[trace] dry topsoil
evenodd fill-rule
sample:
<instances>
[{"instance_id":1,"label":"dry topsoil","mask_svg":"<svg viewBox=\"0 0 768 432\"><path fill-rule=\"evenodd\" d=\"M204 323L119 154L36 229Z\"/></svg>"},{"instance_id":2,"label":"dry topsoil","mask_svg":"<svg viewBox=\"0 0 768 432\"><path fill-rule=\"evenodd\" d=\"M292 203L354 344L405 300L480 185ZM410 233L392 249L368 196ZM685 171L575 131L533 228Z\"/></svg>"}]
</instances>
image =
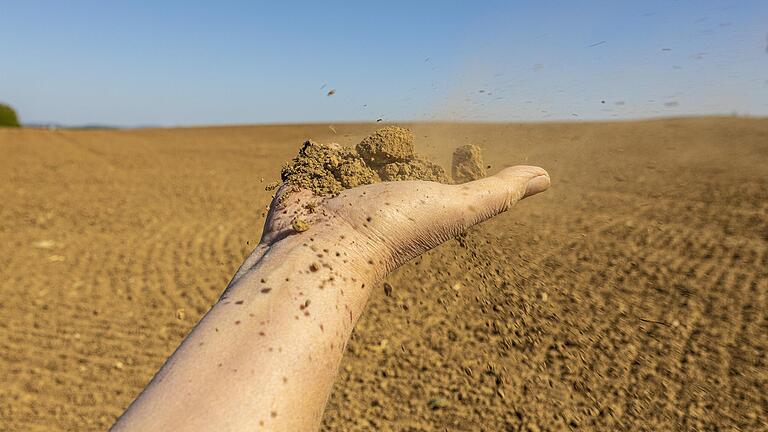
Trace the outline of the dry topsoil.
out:
<instances>
[{"instance_id":1,"label":"dry topsoil","mask_svg":"<svg viewBox=\"0 0 768 432\"><path fill-rule=\"evenodd\" d=\"M395 271L374 293L350 341L323 422L323 431L463 432L478 431L767 431L768 422L768 120L731 117L600 123L494 124L411 124L421 154L449 167L451 150L468 142L479 144L493 170L523 162L542 166L558 177L554 188L477 227L462 243L450 241ZM105 431L131 402L215 300L259 239L264 220L253 206L271 200L259 178L278 178L281 164L295 156L303 136L354 146L376 129L376 125L337 125L335 134L323 125L81 131L0 130L0 431Z\"/></svg>"}]
</instances>

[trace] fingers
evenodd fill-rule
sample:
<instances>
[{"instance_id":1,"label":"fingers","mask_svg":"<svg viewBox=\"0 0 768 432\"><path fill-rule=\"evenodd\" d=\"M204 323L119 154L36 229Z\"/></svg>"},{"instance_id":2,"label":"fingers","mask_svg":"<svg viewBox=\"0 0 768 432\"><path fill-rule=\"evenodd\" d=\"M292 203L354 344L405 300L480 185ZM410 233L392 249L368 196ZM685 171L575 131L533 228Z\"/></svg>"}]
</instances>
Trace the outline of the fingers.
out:
<instances>
[{"instance_id":1,"label":"fingers","mask_svg":"<svg viewBox=\"0 0 768 432\"><path fill-rule=\"evenodd\" d=\"M546 191L550 187L551 183L550 177L546 171L537 167L533 167L540 170L542 172L538 175L537 175L529 180L524 194L521 199Z\"/></svg>"},{"instance_id":2,"label":"fingers","mask_svg":"<svg viewBox=\"0 0 768 432\"><path fill-rule=\"evenodd\" d=\"M522 199L542 192L550 187L550 179L548 174L543 168L532 166L516 166L507 168L492 176L464 184L452 186L452 202L462 220L454 221L460 225L469 226L487 219L507 210L516 202Z\"/></svg>"},{"instance_id":3,"label":"fingers","mask_svg":"<svg viewBox=\"0 0 768 432\"><path fill-rule=\"evenodd\" d=\"M472 226L491 218L507 210L517 201L544 191L551 185L548 173L541 168L532 166L515 166L504 170L490 177L458 185L445 185L434 183L420 183L408 182L389 184L394 196L391 202L396 204L396 211L388 213L385 219L388 223L375 226L380 238L390 245L393 268L398 266L421 253L463 233Z\"/></svg>"}]
</instances>

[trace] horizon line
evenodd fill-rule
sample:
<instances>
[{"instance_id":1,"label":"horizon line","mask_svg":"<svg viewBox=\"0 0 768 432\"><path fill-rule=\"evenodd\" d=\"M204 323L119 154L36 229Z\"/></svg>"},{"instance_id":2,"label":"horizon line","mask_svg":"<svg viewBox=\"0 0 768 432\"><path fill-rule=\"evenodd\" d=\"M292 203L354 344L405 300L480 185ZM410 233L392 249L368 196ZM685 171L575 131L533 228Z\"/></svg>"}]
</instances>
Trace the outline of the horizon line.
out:
<instances>
[{"instance_id":1,"label":"horizon line","mask_svg":"<svg viewBox=\"0 0 768 432\"><path fill-rule=\"evenodd\" d=\"M37 122L21 123L21 129L53 129L76 130L120 130L165 129L223 128L278 126L323 126L366 125L378 124L382 125L405 124L464 124L487 125L514 124L543 124L566 123L612 123L631 122L719 118L738 118L762 120L768 119L768 115L757 115L736 113L724 114L680 115L627 118L585 119L572 118L529 120L477 120L455 119L409 120L366 121L350 121L346 120L336 121L279 122L228 123L160 125L148 125L122 126L96 123L92 124L66 125L57 123Z\"/></svg>"}]
</instances>

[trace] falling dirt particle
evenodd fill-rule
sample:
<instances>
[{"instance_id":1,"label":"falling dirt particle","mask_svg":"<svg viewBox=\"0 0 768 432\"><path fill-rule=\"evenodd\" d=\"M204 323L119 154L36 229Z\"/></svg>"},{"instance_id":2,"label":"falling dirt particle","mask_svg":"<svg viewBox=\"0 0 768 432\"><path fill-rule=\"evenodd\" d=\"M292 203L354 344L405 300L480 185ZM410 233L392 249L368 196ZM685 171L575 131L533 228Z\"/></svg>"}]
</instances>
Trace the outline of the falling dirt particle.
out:
<instances>
[{"instance_id":1,"label":"falling dirt particle","mask_svg":"<svg viewBox=\"0 0 768 432\"><path fill-rule=\"evenodd\" d=\"M332 89L327 92L327 96L331 96L335 95L336 92L335 89Z\"/></svg>"},{"instance_id":2,"label":"falling dirt particle","mask_svg":"<svg viewBox=\"0 0 768 432\"><path fill-rule=\"evenodd\" d=\"M242 305L244 302L244 300L238 300L240 301L236 301L235 304L238 305Z\"/></svg>"},{"instance_id":3,"label":"falling dirt particle","mask_svg":"<svg viewBox=\"0 0 768 432\"><path fill-rule=\"evenodd\" d=\"M310 226L309 223L308 223L301 218L297 216L292 221L291 225L293 229L297 232L303 232L308 230Z\"/></svg>"},{"instance_id":4,"label":"falling dirt particle","mask_svg":"<svg viewBox=\"0 0 768 432\"><path fill-rule=\"evenodd\" d=\"M320 264L316 263L318 262L312 262L309 267L310 271L315 272L317 272L320 268Z\"/></svg>"},{"instance_id":5,"label":"falling dirt particle","mask_svg":"<svg viewBox=\"0 0 768 432\"><path fill-rule=\"evenodd\" d=\"M259 291L264 294L271 292L271 288L264 288Z\"/></svg>"},{"instance_id":6,"label":"falling dirt particle","mask_svg":"<svg viewBox=\"0 0 768 432\"><path fill-rule=\"evenodd\" d=\"M392 294L393 289L392 287L389 283L385 282L383 285L385 295L387 296L391 296Z\"/></svg>"},{"instance_id":7,"label":"falling dirt particle","mask_svg":"<svg viewBox=\"0 0 768 432\"><path fill-rule=\"evenodd\" d=\"M309 307L310 303L311 305L311 300L309 299L307 299L304 304L304 308Z\"/></svg>"},{"instance_id":8,"label":"falling dirt particle","mask_svg":"<svg viewBox=\"0 0 768 432\"><path fill-rule=\"evenodd\" d=\"M265 336L265 332L261 331L259 333L260 336Z\"/></svg>"},{"instance_id":9,"label":"falling dirt particle","mask_svg":"<svg viewBox=\"0 0 768 432\"><path fill-rule=\"evenodd\" d=\"M241 322L240 320L236 320L234 323L235 325L239 325Z\"/></svg>"},{"instance_id":10,"label":"falling dirt particle","mask_svg":"<svg viewBox=\"0 0 768 432\"><path fill-rule=\"evenodd\" d=\"M452 161L452 173L453 181L458 184L464 183L482 178L486 176L486 172L482 158L481 151L478 146L469 144L459 147L454 151Z\"/></svg>"}]
</instances>

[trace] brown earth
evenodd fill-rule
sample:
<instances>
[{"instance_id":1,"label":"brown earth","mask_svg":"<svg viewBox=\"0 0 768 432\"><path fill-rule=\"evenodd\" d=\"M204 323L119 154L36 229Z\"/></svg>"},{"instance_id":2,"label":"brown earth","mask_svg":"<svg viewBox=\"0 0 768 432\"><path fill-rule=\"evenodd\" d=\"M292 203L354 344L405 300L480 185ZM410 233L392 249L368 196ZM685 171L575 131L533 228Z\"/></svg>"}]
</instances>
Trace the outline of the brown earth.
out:
<instances>
[{"instance_id":1,"label":"brown earth","mask_svg":"<svg viewBox=\"0 0 768 432\"><path fill-rule=\"evenodd\" d=\"M505 166L521 163L542 165L552 174L553 188L398 270L378 289L352 339L324 420L324 430L468 431L565 430L768 430L768 119L702 118L639 122L506 125L413 124L418 151L448 167L453 148L470 143L480 145L492 173ZM338 125L336 136L324 125L99 131L0 130L0 431L104 430L120 414L219 294L259 237L268 193L263 190L307 138L353 145L377 125Z\"/></svg>"}]
</instances>

